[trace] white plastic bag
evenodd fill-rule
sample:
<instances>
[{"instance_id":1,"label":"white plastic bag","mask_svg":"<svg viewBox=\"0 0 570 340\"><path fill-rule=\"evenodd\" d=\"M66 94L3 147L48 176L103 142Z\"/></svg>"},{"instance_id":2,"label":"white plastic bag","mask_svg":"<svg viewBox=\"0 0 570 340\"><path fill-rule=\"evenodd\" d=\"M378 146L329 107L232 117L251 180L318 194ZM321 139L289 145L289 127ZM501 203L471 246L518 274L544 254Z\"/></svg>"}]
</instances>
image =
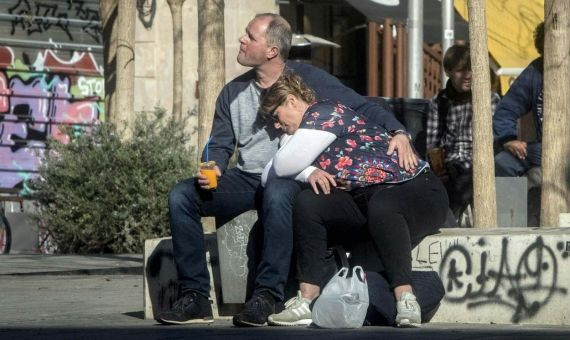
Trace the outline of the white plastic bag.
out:
<instances>
[{"instance_id":1,"label":"white plastic bag","mask_svg":"<svg viewBox=\"0 0 570 340\"><path fill-rule=\"evenodd\" d=\"M340 270L326 285L314 305L312 311L312 320L317 326L325 328L357 328L362 327L366 315L369 302L368 289L364 272L360 265L353 268L353 274L350 278L348 277L349 269L345 267Z\"/></svg>"}]
</instances>

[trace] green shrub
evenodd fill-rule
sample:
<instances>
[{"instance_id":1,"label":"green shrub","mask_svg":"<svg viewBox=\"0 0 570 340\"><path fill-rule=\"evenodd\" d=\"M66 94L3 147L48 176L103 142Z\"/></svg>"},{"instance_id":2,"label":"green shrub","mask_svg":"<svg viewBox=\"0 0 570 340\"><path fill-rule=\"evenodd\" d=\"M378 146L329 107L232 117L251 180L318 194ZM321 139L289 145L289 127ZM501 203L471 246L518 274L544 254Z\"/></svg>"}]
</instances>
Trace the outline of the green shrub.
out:
<instances>
[{"instance_id":1,"label":"green shrub","mask_svg":"<svg viewBox=\"0 0 570 340\"><path fill-rule=\"evenodd\" d=\"M177 180L190 177L195 173L195 164L192 154L187 148L189 135L184 131L185 123L176 120L162 110L157 110L154 114L140 114L134 123L132 136L122 140L115 126L110 123L102 123L94 127L90 133L74 133L68 128L71 138L68 144L49 141L50 152L46 155L40 170L40 177L30 183L31 196L40 204L36 218L50 231L58 253L141 253L144 239L168 235L168 220L167 193Z\"/></svg>"}]
</instances>

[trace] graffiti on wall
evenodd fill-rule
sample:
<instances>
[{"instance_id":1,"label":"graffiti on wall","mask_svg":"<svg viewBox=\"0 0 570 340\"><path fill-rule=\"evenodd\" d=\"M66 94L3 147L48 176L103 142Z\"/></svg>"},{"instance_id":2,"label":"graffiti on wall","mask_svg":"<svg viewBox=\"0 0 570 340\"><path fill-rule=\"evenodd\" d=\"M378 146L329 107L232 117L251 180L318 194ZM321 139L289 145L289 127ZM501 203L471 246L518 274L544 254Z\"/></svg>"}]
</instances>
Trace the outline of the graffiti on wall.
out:
<instances>
[{"instance_id":1,"label":"graffiti on wall","mask_svg":"<svg viewBox=\"0 0 570 340\"><path fill-rule=\"evenodd\" d=\"M38 51L36 59L29 66L15 56L13 49L7 46L0 46L0 187L9 188L22 186L24 182L37 174L46 140L50 137L65 143L68 137L61 133L59 126L68 125L76 129L81 129L89 126L102 117L104 113L102 102L104 95L104 87L103 70L97 63L92 53L87 52L75 53L68 59L63 59L50 49Z\"/></svg>"},{"instance_id":2,"label":"graffiti on wall","mask_svg":"<svg viewBox=\"0 0 570 340\"><path fill-rule=\"evenodd\" d=\"M489 305L498 305L503 306L512 311L510 318L512 322L517 323L532 318L546 305L556 299L557 295L568 295L568 290L559 279L560 262L568 259L568 247L562 242L558 242L554 248L544 242L543 237L538 237L520 253L508 248L520 249L520 245L510 245L508 237L503 237L500 250L486 248L485 238L480 238L476 246L482 251L474 251L456 241L444 245L439 241L434 242L429 245L430 251L424 253L423 257L418 257L419 251L415 259L417 263L439 263L439 272L446 290L446 301L452 303L465 304L468 309L475 309ZM517 254L516 258L508 254Z\"/></svg>"},{"instance_id":3,"label":"graffiti on wall","mask_svg":"<svg viewBox=\"0 0 570 340\"><path fill-rule=\"evenodd\" d=\"M102 30L99 12L99 2L88 0L6 0L0 2L0 12L4 19L0 21L0 29L7 34L0 38L0 188L25 188L25 181L36 176L49 137L62 142L67 142L67 137L61 133L60 126L69 126L75 131L88 129L97 119L104 119L104 88L102 43Z\"/></svg>"},{"instance_id":4,"label":"graffiti on wall","mask_svg":"<svg viewBox=\"0 0 570 340\"><path fill-rule=\"evenodd\" d=\"M41 34L56 29L65 34L70 41L74 41L75 37L72 27L75 24L79 25L79 30L97 43L101 43L101 32L99 12L95 8L91 8L86 5L84 1L74 1L70 0L61 2L19 0L13 6L8 8L8 13L12 15L11 24L11 35L15 34L17 30L24 32L28 35Z\"/></svg>"}]
</instances>

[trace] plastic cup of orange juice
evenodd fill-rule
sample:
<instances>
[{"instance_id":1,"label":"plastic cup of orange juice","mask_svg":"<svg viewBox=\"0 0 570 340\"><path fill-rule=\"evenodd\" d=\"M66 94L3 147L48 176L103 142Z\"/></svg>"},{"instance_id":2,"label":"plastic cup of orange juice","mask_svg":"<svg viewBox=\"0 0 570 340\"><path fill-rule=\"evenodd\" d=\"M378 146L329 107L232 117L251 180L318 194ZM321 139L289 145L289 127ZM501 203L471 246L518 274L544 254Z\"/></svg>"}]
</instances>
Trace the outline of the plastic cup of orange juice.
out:
<instances>
[{"instance_id":1,"label":"plastic cup of orange juice","mask_svg":"<svg viewBox=\"0 0 570 340\"><path fill-rule=\"evenodd\" d=\"M214 161L207 161L209 162L204 162L200 164L200 173L208 178L210 184L209 185L210 189L216 189L217 187L217 174L215 166L216 166L216 162Z\"/></svg>"}]
</instances>

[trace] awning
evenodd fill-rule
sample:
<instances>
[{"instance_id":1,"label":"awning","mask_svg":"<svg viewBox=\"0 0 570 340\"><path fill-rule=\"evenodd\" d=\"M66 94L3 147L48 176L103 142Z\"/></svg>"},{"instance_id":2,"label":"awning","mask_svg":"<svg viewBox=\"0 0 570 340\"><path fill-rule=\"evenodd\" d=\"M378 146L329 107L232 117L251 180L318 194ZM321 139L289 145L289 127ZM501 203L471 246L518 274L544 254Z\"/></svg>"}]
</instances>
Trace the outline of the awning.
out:
<instances>
[{"instance_id":1,"label":"awning","mask_svg":"<svg viewBox=\"0 0 570 340\"><path fill-rule=\"evenodd\" d=\"M533 59L537 58L538 54L534 46L533 32L538 23L544 20L544 0L486 0L486 15L489 53L499 66L496 72L499 76L501 84L501 92L505 94L512 81ZM467 0L454 0L454 4L457 11L467 22L468 19Z\"/></svg>"},{"instance_id":2,"label":"awning","mask_svg":"<svg viewBox=\"0 0 570 340\"><path fill-rule=\"evenodd\" d=\"M293 34L292 39L292 46L310 46L315 47L324 46L338 48L342 47L338 44L325 39L308 34Z\"/></svg>"},{"instance_id":3,"label":"awning","mask_svg":"<svg viewBox=\"0 0 570 340\"><path fill-rule=\"evenodd\" d=\"M397 22L407 23L408 10L409 0L399 0L397 5L391 6L381 5L385 1L367 0L345 0L365 16L370 21L376 22L381 24L386 18L390 18ZM424 0L423 7L424 11L423 22L423 32L424 42L428 44L437 43L441 43L442 37L442 24L441 1L435 0ZM455 27L455 40L468 40L468 26L465 20L458 15L455 15L454 25Z\"/></svg>"}]
</instances>

